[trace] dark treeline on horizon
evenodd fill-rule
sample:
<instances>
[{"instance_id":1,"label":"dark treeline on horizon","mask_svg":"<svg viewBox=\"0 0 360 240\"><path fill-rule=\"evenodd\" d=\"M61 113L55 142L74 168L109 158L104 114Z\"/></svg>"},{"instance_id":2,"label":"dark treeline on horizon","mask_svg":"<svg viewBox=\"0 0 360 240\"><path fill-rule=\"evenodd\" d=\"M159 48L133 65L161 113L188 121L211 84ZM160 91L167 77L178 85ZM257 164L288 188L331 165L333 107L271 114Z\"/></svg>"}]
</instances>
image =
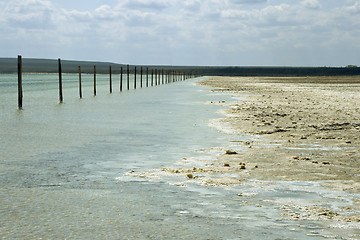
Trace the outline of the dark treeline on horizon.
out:
<instances>
[{"instance_id":1,"label":"dark treeline on horizon","mask_svg":"<svg viewBox=\"0 0 360 240\"><path fill-rule=\"evenodd\" d=\"M175 66L153 65L142 65L151 69L159 69L176 71L190 73L194 75L207 76L325 76L348 75L360 75L360 67L353 66L349 67L266 67L221 66ZM120 74L120 68L126 66L126 64L119 64L108 62L73 61L69 60L62 60L62 69L63 73L78 73L78 66L81 66L82 72L85 73L92 73L94 65L96 65L97 73L104 74L109 73L109 67L111 64L114 74ZM23 58L23 73L57 73L58 69L57 60L45 59L37 59ZM17 58L0 58L0 73L17 73ZM133 72L135 65L130 65L131 72Z\"/></svg>"}]
</instances>

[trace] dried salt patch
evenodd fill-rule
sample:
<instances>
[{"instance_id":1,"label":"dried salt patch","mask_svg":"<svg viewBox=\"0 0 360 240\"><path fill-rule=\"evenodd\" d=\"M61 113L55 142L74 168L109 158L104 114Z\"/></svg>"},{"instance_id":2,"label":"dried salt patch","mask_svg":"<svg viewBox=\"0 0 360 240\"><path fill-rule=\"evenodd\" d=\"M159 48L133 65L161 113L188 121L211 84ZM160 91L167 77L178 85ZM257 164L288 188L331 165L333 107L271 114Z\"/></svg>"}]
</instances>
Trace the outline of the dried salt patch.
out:
<instances>
[{"instance_id":1,"label":"dried salt patch","mask_svg":"<svg viewBox=\"0 0 360 240\"><path fill-rule=\"evenodd\" d=\"M211 121L210 119L208 126L209 126L221 132L223 132L227 134L236 134L237 132L234 128L233 129L229 123L226 123L221 121L225 119L212 119Z\"/></svg>"},{"instance_id":2,"label":"dried salt patch","mask_svg":"<svg viewBox=\"0 0 360 240\"><path fill-rule=\"evenodd\" d=\"M216 159L216 156L201 156L201 158L197 157L194 157L184 158L181 160L173 164L176 165L187 166L192 165L196 165L198 167L204 167L208 162Z\"/></svg>"}]
</instances>

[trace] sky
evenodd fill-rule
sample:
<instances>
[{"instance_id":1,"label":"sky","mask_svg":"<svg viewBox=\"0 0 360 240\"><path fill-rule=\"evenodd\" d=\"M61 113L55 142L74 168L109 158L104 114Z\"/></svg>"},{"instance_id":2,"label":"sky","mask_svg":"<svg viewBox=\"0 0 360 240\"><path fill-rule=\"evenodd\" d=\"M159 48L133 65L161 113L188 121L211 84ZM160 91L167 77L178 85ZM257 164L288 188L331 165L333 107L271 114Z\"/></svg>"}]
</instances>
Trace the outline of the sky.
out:
<instances>
[{"instance_id":1,"label":"sky","mask_svg":"<svg viewBox=\"0 0 360 240\"><path fill-rule=\"evenodd\" d=\"M16 57L21 54L25 58L41 58L112 62L116 63L144 65L229 66L333 66L360 65L360 0L146 0L0 0L0 57Z\"/></svg>"}]
</instances>

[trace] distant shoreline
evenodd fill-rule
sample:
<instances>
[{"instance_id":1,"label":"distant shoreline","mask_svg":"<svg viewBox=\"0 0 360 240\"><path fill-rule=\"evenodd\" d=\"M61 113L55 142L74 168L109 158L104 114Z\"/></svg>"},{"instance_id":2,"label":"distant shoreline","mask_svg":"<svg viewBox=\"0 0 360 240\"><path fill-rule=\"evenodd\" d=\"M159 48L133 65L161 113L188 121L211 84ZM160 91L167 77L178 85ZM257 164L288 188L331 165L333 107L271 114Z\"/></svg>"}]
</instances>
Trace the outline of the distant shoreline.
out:
<instances>
[{"instance_id":1,"label":"distant shoreline","mask_svg":"<svg viewBox=\"0 0 360 240\"><path fill-rule=\"evenodd\" d=\"M138 67L138 72L140 67L147 68L150 70L160 69L166 71L173 71L201 76L267 76L269 77L274 76L278 77L283 76L349 76L360 75L360 67L350 65L346 67L318 67L284 66L182 66L160 65L129 65L130 69L130 73L134 71L134 66ZM128 65L109 62L96 62L84 61L62 60L62 73L78 73L78 66L80 66L83 73L92 73L95 64L97 73L108 74L110 65L114 74L119 74L122 66L124 72L127 66ZM31 59L23 58L23 73L34 73L38 74L43 73L52 73L56 74L58 71L58 61L54 59ZM17 73L17 58L0 58L0 73Z\"/></svg>"}]
</instances>

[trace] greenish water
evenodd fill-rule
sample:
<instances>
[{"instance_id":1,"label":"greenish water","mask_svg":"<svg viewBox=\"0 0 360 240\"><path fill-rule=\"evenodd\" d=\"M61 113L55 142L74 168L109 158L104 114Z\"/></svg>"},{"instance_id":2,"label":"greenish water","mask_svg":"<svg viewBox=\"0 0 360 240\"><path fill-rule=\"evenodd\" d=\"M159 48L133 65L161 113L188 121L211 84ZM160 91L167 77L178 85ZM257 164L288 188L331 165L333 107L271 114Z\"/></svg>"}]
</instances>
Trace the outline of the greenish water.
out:
<instances>
[{"instance_id":1,"label":"greenish water","mask_svg":"<svg viewBox=\"0 0 360 240\"><path fill-rule=\"evenodd\" d=\"M294 189L297 183L284 184L279 187L264 187L254 182L232 187L219 187L203 186L193 183L185 183L187 178L169 180L165 178L151 180L126 176L130 170L143 171L172 166L184 157L205 158L212 159L217 152L209 149L228 145L230 140L239 140L239 136L224 133L208 126L210 119L223 117L216 113L224 107L204 103L208 101L231 101L231 96L211 93L207 88L194 85L192 80L154 87L120 92L118 83L114 79L113 94L108 92L108 75L98 75L98 96L92 96L92 75L84 76L84 98L78 100L77 75L64 75L64 103L58 105L57 75L24 75L24 110L17 111L16 75L0 75L0 238L7 239L306 239L326 239L327 229L317 223L309 221L292 221L281 215L279 199L323 199L314 192L318 186L311 184ZM240 198L236 195L240 192L250 192L249 196ZM185 182L182 186L176 186L175 181Z\"/></svg>"}]
</instances>

